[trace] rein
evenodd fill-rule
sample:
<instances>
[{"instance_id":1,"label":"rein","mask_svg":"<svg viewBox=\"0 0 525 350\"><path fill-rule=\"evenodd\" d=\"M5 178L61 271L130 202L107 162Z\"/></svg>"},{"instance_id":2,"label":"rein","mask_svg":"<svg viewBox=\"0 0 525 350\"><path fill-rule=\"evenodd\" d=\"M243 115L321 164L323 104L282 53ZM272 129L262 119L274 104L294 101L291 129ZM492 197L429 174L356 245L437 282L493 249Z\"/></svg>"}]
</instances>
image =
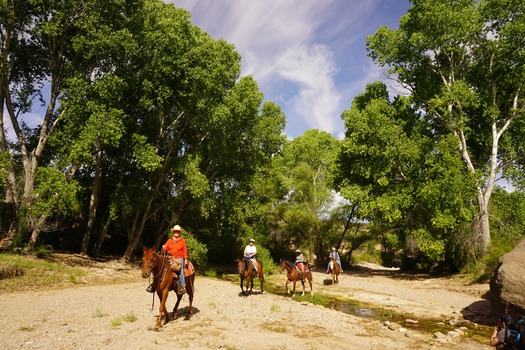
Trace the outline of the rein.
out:
<instances>
[{"instance_id":1,"label":"rein","mask_svg":"<svg viewBox=\"0 0 525 350\"><path fill-rule=\"evenodd\" d=\"M156 267L159 256L156 252L152 259L152 263L149 269L150 273L151 272L150 276L153 275L153 281L157 280L157 288L159 287L167 271L168 270L164 267L166 261L165 256L166 258L166 252L162 253L162 264L159 271L157 275L155 275L154 268ZM150 311L152 311L154 307L155 295L155 293L152 293L152 306Z\"/></svg>"}]
</instances>

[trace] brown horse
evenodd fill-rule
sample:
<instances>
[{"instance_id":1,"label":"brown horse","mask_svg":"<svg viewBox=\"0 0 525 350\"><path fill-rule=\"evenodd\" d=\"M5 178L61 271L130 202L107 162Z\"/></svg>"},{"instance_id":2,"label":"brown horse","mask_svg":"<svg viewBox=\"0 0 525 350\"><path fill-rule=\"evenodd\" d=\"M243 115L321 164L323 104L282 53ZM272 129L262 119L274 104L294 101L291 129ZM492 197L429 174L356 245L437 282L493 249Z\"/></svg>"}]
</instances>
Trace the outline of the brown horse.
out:
<instances>
[{"instance_id":1,"label":"brown horse","mask_svg":"<svg viewBox=\"0 0 525 350\"><path fill-rule=\"evenodd\" d=\"M338 277L341 271L340 267L336 260L330 258L329 267L329 272L331 273L332 279L332 285L339 282L338 279Z\"/></svg>"},{"instance_id":2,"label":"brown horse","mask_svg":"<svg viewBox=\"0 0 525 350\"><path fill-rule=\"evenodd\" d=\"M161 303L159 309L159 314L156 325L158 327L162 327L161 321L163 314L165 317L165 324L169 322L169 315L165 305L170 291L176 291L179 278L177 273L172 270L168 256L157 254L155 247L150 248L144 247L142 261L142 277L147 278L153 273L153 284ZM194 294L194 284L195 274L193 269L191 275L185 277L186 287L186 291L189 297L189 308L185 319L189 319L192 313L192 305ZM177 294L177 301L173 310L173 318L176 319L177 311L180 302L182 298L183 294ZM189 265L192 263L188 261Z\"/></svg>"},{"instance_id":3,"label":"brown horse","mask_svg":"<svg viewBox=\"0 0 525 350\"><path fill-rule=\"evenodd\" d=\"M302 295L306 294L305 293L305 279L307 279L309 283L310 287L310 292L313 296L312 279L312 275L310 270L308 269L303 273L297 268L295 264L291 263L290 261L286 261L280 258L280 270L282 273L285 269L287 273L286 291L289 295L288 284L293 281L293 295L295 295L296 284L297 280L301 281L303 289Z\"/></svg>"},{"instance_id":4,"label":"brown horse","mask_svg":"<svg viewBox=\"0 0 525 350\"><path fill-rule=\"evenodd\" d=\"M244 258L242 259L236 259L238 271L240 278L240 285L243 295L248 295L252 292L254 282L253 281L257 274L259 278L261 290L261 293L263 293L263 287L264 279L263 266L260 260L256 260L256 271L253 267L251 262ZM246 291L245 293L244 286L244 280L246 280Z\"/></svg>"}]
</instances>

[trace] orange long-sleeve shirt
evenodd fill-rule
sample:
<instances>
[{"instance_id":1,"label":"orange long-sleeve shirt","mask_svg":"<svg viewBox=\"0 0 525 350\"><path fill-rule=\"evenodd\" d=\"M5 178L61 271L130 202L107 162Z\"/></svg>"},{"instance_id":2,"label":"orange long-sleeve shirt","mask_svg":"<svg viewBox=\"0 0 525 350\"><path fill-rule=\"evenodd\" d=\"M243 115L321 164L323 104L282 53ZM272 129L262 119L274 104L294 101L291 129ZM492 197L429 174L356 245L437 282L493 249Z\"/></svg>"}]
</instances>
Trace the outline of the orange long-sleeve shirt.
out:
<instances>
[{"instance_id":1,"label":"orange long-sleeve shirt","mask_svg":"<svg viewBox=\"0 0 525 350\"><path fill-rule=\"evenodd\" d=\"M181 258L188 259L187 248L186 242L183 237L179 237L176 241L172 238L168 239L165 244L164 247L165 251L169 252L173 257L177 258Z\"/></svg>"}]
</instances>

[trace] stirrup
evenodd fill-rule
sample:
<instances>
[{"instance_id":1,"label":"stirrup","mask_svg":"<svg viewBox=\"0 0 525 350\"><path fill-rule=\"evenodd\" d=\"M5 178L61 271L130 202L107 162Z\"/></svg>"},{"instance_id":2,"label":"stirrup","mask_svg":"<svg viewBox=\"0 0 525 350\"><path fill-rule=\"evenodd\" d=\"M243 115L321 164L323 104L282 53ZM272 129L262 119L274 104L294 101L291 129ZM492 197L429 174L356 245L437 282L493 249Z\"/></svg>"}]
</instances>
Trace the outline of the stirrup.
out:
<instances>
[{"instance_id":1,"label":"stirrup","mask_svg":"<svg viewBox=\"0 0 525 350\"><path fill-rule=\"evenodd\" d=\"M178 295L184 295L186 292L186 288L183 286L179 286L177 292Z\"/></svg>"}]
</instances>

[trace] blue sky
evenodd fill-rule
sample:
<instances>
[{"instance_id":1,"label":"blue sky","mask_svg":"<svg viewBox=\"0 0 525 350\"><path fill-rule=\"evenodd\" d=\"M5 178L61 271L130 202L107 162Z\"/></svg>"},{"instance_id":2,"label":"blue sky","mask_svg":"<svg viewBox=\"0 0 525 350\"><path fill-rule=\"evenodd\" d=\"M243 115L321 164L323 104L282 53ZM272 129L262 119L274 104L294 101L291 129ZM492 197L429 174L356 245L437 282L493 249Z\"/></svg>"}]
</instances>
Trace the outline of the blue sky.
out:
<instances>
[{"instance_id":1,"label":"blue sky","mask_svg":"<svg viewBox=\"0 0 525 350\"><path fill-rule=\"evenodd\" d=\"M397 28L400 16L405 14L411 5L407 0L208 0L165 0L190 11L192 22L216 39L223 39L234 45L242 57L242 75L253 75L266 99L280 105L287 118L286 133L290 139L302 135L307 130L314 128L327 131L341 140L345 131L341 113L348 108L356 94L364 91L366 84L378 80L387 81L383 69L376 66L366 54L366 36L374 33L380 25Z\"/></svg>"}]
</instances>

